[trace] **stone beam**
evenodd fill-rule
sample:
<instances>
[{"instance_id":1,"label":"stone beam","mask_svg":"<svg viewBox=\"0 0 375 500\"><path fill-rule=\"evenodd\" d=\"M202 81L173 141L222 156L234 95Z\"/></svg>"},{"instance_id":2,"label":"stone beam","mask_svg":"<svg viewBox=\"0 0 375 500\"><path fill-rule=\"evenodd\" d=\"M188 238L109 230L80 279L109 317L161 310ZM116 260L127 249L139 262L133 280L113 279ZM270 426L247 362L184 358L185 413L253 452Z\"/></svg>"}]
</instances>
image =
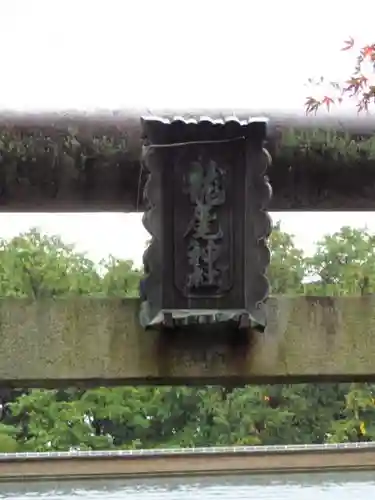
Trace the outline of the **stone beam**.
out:
<instances>
[{"instance_id":1,"label":"stone beam","mask_svg":"<svg viewBox=\"0 0 375 500\"><path fill-rule=\"evenodd\" d=\"M146 173L139 163L141 143L140 116L150 115L149 109L87 113L83 112L37 113L29 114L0 111L0 211L46 211L53 212L106 211L143 211L142 195ZM273 157L273 164L267 171L275 193L269 210L375 210L375 165L373 132L375 123L374 117L337 115L314 117L282 112L272 112L253 109L231 110L203 109L193 110L181 109L172 111L152 110L152 114L169 118L177 116L194 117L208 116L214 119L233 116L239 119L247 119L252 116L266 116L269 120L269 138L267 146Z\"/></svg>"},{"instance_id":2,"label":"stone beam","mask_svg":"<svg viewBox=\"0 0 375 500\"><path fill-rule=\"evenodd\" d=\"M375 297L352 298L313 297L271 298L268 302L268 327L265 333L253 332L239 338L238 332L218 331L206 335L201 331L159 333L154 331L144 331L138 325L138 299L119 300L88 298L76 298L68 300L42 300L38 302L20 299L0 299L0 384L5 387L36 387L81 386L132 384L216 384L239 385L247 383L277 383L365 380L375 381Z\"/></svg>"}]
</instances>

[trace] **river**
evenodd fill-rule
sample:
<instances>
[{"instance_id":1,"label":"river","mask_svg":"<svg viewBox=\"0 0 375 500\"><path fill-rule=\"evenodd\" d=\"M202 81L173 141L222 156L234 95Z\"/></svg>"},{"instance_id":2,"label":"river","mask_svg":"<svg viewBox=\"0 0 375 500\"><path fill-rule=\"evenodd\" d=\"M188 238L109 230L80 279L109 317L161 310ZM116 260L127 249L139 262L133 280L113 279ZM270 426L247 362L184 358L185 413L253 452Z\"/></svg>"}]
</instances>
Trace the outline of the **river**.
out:
<instances>
[{"instance_id":1,"label":"river","mask_svg":"<svg viewBox=\"0 0 375 500\"><path fill-rule=\"evenodd\" d=\"M189 500L195 499L206 500L229 499L237 500L253 498L259 500L264 499L271 500L330 500L338 498L342 500L352 500L356 498L373 498L375 494L375 475L371 472L350 472L346 473L324 473L281 475L210 477L157 479L121 480L66 481L23 483L14 484L0 483L0 499L19 500L31 500L35 498L53 500L127 500Z\"/></svg>"}]
</instances>

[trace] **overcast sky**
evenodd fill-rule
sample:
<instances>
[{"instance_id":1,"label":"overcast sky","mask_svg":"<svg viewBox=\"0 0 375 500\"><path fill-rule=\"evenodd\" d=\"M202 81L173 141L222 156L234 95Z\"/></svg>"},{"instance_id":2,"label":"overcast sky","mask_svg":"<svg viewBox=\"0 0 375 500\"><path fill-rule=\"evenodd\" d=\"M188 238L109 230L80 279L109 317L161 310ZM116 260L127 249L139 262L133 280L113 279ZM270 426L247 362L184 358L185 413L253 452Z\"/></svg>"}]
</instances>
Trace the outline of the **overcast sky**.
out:
<instances>
[{"instance_id":1,"label":"overcast sky","mask_svg":"<svg viewBox=\"0 0 375 500\"><path fill-rule=\"evenodd\" d=\"M137 107L225 107L302 109L308 89L304 85L309 77L327 76L337 80L349 74L353 61L349 54L339 52L342 41L352 35L365 43L374 41L374 25L375 3L365 0L358 0L354 13L352 4L340 1L270 0L264 2L207 0L0 0L1 25L0 40L2 51L0 89L0 108L15 109L79 109ZM139 215L109 214L56 215L38 214L0 215L0 236L10 237L35 225L48 232L62 235L67 242L74 243L96 260L109 254L132 259L139 264L147 235L141 224ZM345 224L362 227L366 225L375 233L375 217L371 214L289 214L277 214L276 219L281 219L284 229L294 233L298 244L308 252L312 251L314 242L326 233L335 231Z\"/></svg>"}]
</instances>

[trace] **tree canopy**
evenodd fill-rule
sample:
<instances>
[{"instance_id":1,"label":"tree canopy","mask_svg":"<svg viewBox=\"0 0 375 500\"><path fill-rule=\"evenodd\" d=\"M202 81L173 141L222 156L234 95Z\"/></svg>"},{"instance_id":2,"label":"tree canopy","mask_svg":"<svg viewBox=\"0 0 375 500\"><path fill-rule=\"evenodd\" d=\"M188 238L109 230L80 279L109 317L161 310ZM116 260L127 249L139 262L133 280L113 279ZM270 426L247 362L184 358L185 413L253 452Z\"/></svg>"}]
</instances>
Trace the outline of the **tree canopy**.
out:
<instances>
[{"instance_id":1,"label":"tree canopy","mask_svg":"<svg viewBox=\"0 0 375 500\"><path fill-rule=\"evenodd\" d=\"M0 392L0 452L84 449L114 449L220 445L314 443L370 440L375 438L375 385L330 383L266 386L249 386L234 388L210 386L198 388L186 387L129 387L57 390L17 390L3 388ZM81 295L137 297L141 271L135 269L132 262L119 260L110 256L98 265L56 236L47 236L34 229L7 241L0 241L0 295L4 297L65 297ZM314 255L308 257L295 245L293 236L283 231L278 222L270 238L272 258L269 277L273 294L358 295L373 293L375 285L375 269L374 236L367 231L345 227L333 234L325 236L318 244Z\"/></svg>"}]
</instances>

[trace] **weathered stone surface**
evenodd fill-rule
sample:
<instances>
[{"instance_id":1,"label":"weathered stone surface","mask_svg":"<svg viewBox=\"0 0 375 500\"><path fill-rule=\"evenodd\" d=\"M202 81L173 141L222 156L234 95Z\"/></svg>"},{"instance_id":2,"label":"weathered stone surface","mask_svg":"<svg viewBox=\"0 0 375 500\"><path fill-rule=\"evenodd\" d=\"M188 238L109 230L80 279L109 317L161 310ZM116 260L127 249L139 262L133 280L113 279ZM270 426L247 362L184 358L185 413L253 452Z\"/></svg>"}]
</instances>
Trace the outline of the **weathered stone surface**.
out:
<instances>
[{"instance_id":1,"label":"weathered stone surface","mask_svg":"<svg viewBox=\"0 0 375 500\"><path fill-rule=\"evenodd\" d=\"M216 331L203 337L200 331L172 332L167 335L152 331L144 331L138 325L138 301L85 298L66 300L33 302L19 299L0 301L0 383L4 385L50 387L64 385L96 385L161 383L165 384L220 383L231 384L331 380L375 380L375 298L370 296L361 298L317 298L313 297L273 298L268 301L268 326L265 333L251 332L247 339L236 337L236 333Z\"/></svg>"},{"instance_id":2,"label":"weathered stone surface","mask_svg":"<svg viewBox=\"0 0 375 500\"><path fill-rule=\"evenodd\" d=\"M83 112L37 113L29 114L0 112L0 211L129 211L140 211L144 210L141 195L147 175L139 161L141 149L141 116L150 114L149 109L129 110L87 113ZM309 117L283 112L263 112L259 110L186 110L152 110L154 114L165 117L182 116L186 118L208 116L214 119L233 116L241 120L257 116L266 116L269 120L269 138L267 147L274 159L268 173L275 193L269 210L373 210L375 206L375 159L374 118L366 116L335 116Z\"/></svg>"}]
</instances>

